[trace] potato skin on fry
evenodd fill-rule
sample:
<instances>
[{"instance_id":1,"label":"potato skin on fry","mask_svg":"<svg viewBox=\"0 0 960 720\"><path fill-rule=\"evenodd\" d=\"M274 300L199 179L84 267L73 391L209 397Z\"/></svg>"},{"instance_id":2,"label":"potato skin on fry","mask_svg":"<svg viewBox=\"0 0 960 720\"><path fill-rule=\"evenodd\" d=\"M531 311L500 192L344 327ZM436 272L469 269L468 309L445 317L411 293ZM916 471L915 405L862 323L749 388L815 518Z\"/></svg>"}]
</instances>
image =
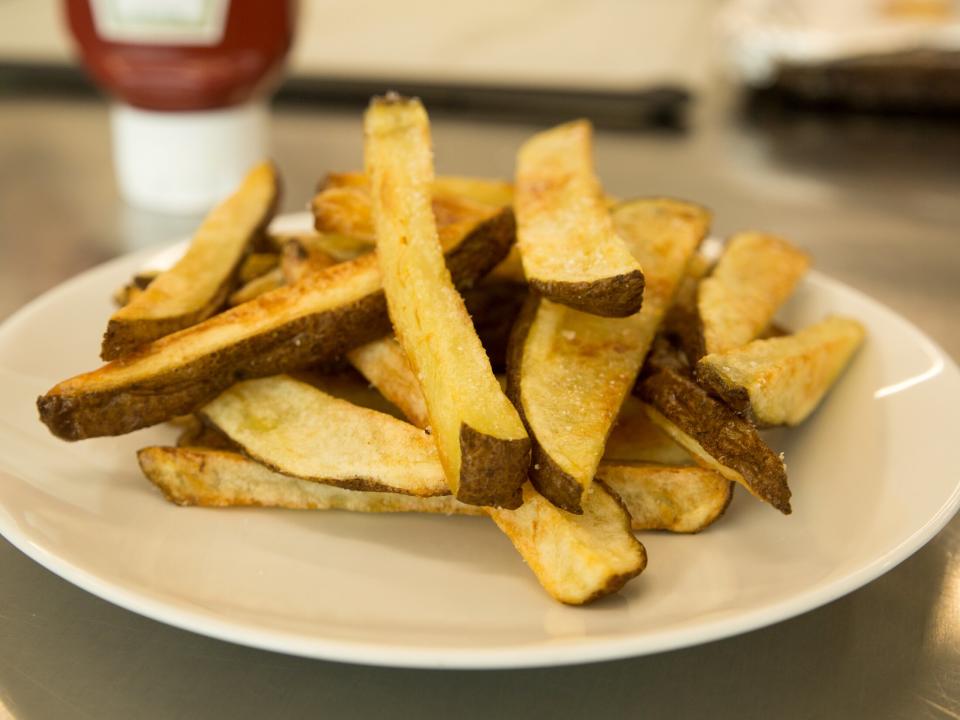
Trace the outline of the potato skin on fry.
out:
<instances>
[{"instance_id":1,"label":"potato skin on fry","mask_svg":"<svg viewBox=\"0 0 960 720\"><path fill-rule=\"evenodd\" d=\"M536 490L558 507L575 514L581 513L581 497L584 489L579 482L556 463L538 442L534 441L532 445L532 457L530 479ZM521 393L523 365L523 357L528 334L536 317L541 298L536 291L531 291L515 322L508 345L507 358L507 395L517 409L525 426L530 427L529 419L526 417ZM531 430L531 435L535 438L535 433Z\"/></svg>"},{"instance_id":2,"label":"potato skin on fry","mask_svg":"<svg viewBox=\"0 0 960 720\"><path fill-rule=\"evenodd\" d=\"M461 297L455 290L441 256L442 238L437 226L447 224L432 195L433 165L429 119L420 101L393 94L372 100L364 117L365 161L370 183L377 248L391 323L423 391L434 439L451 489L462 502L513 508L521 501L518 489L526 480L531 444L517 411L503 393ZM465 204L458 202L443 204L443 214Z\"/></svg>"},{"instance_id":3,"label":"potato skin on fry","mask_svg":"<svg viewBox=\"0 0 960 720\"><path fill-rule=\"evenodd\" d=\"M303 282L281 288L211 318L202 323L151 343L140 351L96 370L59 383L37 401L40 418L56 436L66 440L124 434L190 412L238 380L286 372L332 361L354 347L388 334L390 326L375 255L371 254L350 262L338 264L305 278ZM504 257L514 239L515 227L512 212L504 209L476 227L446 252L446 263L456 283L470 285ZM310 302L330 284L340 292L355 282L370 290L354 301L313 313L307 312L275 327L270 321L279 307L294 308ZM217 346L191 360L180 359L201 337L216 336ZM138 375L138 366L161 359L162 369ZM259 323L270 329L251 333L246 329ZM235 337L221 341L226 326Z\"/></svg>"},{"instance_id":4,"label":"potato skin on fry","mask_svg":"<svg viewBox=\"0 0 960 720\"><path fill-rule=\"evenodd\" d=\"M643 272L636 270L628 273L588 282L572 282L545 280L533 277L529 281L530 286L542 294L574 309L600 316L618 318L632 315L641 307L645 285Z\"/></svg>"},{"instance_id":5,"label":"potato skin on fry","mask_svg":"<svg viewBox=\"0 0 960 720\"><path fill-rule=\"evenodd\" d=\"M223 305L251 248L273 215L279 201L280 180L272 163L261 163L249 172L236 192L211 211L198 229L185 254L174 267L158 276L146 290L111 316L102 341L101 358L109 361L121 357L159 338L195 324L211 316Z\"/></svg>"},{"instance_id":6,"label":"potato skin on fry","mask_svg":"<svg viewBox=\"0 0 960 720\"><path fill-rule=\"evenodd\" d=\"M855 320L833 316L793 334L756 340L740 348L706 356L697 364L696 373L699 382L744 416L759 426L797 425L812 413L841 373L864 338L864 327Z\"/></svg>"},{"instance_id":7,"label":"potato skin on fry","mask_svg":"<svg viewBox=\"0 0 960 720\"><path fill-rule=\"evenodd\" d=\"M609 215L602 189L593 169L592 126L588 121L580 120L555 127L534 135L518 150L514 204L518 220L518 244L525 274L531 286L549 299L580 311L605 317L627 317L639 311L643 299L644 277L640 264L617 234Z\"/></svg>"},{"instance_id":8,"label":"potato skin on fry","mask_svg":"<svg viewBox=\"0 0 960 720\"><path fill-rule=\"evenodd\" d=\"M509 397L518 407L534 443L534 462L530 477L539 492L568 512L580 513L580 497L588 489L604 451L604 445L625 398L631 390L651 342L692 255L708 228L709 213L698 206L665 198L647 198L625 202L613 210L611 220L625 247L645 269L649 291L640 312L627 318L607 318L585 313L545 298L533 289L511 335L507 377Z\"/></svg>"},{"instance_id":9,"label":"potato skin on fry","mask_svg":"<svg viewBox=\"0 0 960 720\"><path fill-rule=\"evenodd\" d=\"M712 397L694 381L670 370L665 370L641 381L637 388L640 398L651 405L657 413L650 416L655 422L665 419L670 424L665 428L701 462L704 451L716 464L715 468L730 479L739 481L755 496L767 502L785 514L790 514L790 491L783 461L762 441L754 427L726 405Z\"/></svg>"}]
</instances>

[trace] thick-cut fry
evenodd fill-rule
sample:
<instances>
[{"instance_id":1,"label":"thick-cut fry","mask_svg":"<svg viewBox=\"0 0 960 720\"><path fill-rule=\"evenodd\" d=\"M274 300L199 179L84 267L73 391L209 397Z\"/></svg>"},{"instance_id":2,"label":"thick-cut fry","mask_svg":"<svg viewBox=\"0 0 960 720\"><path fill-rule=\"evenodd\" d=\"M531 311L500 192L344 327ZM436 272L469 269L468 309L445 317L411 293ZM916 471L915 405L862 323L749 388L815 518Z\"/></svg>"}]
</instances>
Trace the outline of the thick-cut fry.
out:
<instances>
[{"instance_id":1,"label":"thick-cut fry","mask_svg":"<svg viewBox=\"0 0 960 720\"><path fill-rule=\"evenodd\" d=\"M647 562L645 547L632 535L629 515L618 498L598 482L584 498L581 515L573 515L558 508L541 495L529 484L523 486L523 505L517 510L489 509L490 516L511 541L546 591L559 602L572 605L581 605L618 590L629 580L642 572Z\"/></svg>"},{"instance_id":2,"label":"thick-cut fry","mask_svg":"<svg viewBox=\"0 0 960 720\"><path fill-rule=\"evenodd\" d=\"M525 276L531 286L550 300L587 313L611 317L624 317L638 312L643 299L644 277L641 265L618 235L611 220L600 184L594 173L592 153L592 127L588 121L580 120L537 134L523 145L518 153L514 205L517 217L518 241Z\"/></svg>"},{"instance_id":3,"label":"thick-cut fry","mask_svg":"<svg viewBox=\"0 0 960 720\"><path fill-rule=\"evenodd\" d=\"M631 395L625 398L606 443L603 456L603 463L625 464L636 463L647 463L672 466L684 466L692 463L692 456L648 418L643 402Z\"/></svg>"},{"instance_id":4,"label":"thick-cut fry","mask_svg":"<svg viewBox=\"0 0 960 720\"><path fill-rule=\"evenodd\" d=\"M430 422L424 397L417 378L410 366L403 348L396 341L393 337L386 337L361 346L349 352L347 357L351 364L388 400L395 405L412 424L421 428L426 428Z\"/></svg>"},{"instance_id":5,"label":"thick-cut fry","mask_svg":"<svg viewBox=\"0 0 960 720\"><path fill-rule=\"evenodd\" d=\"M433 175L428 118L420 102L392 96L374 100L365 114L365 152L367 173L370 179L379 258L390 317L397 336L422 386L432 430L450 487L459 500L472 504L518 507L530 459L530 443L517 412L500 388L465 308L444 265L430 201L430 185Z\"/></svg>"},{"instance_id":6,"label":"thick-cut fry","mask_svg":"<svg viewBox=\"0 0 960 720\"><path fill-rule=\"evenodd\" d=\"M639 396L648 404L646 409L651 419L694 456L698 463L715 470L728 479L740 483L756 497L767 502L785 514L790 514L790 492L783 460L764 443L753 426L723 403L713 398L694 381L670 370L664 370L642 381L638 386Z\"/></svg>"},{"instance_id":7,"label":"thick-cut fry","mask_svg":"<svg viewBox=\"0 0 960 720\"><path fill-rule=\"evenodd\" d=\"M614 210L613 221L620 236L647 270L647 296L640 312L628 318L606 318L581 312L533 295L514 327L508 359L508 392L521 413L534 442L534 462L531 477L537 489L555 504L573 513L580 512L581 498L587 492L604 451L605 442L622 403L631 390L655 332L672 298L689 259L706 233L710 215L695 205L664 199L651 199L629 202Z\"/></svg>"},{"instance_id":8,"label":"thick-cut fry","mask_svg":"<svg viewBox=\"0 0 960 720\"><path fill-rule=\"evenodd\" d=\"M301 282L278 289L215 316L195 326L155 341L134 355L62 382L37 400L41 418L56 436L70 440L127 433L192 411L239 379L265 376L331 361L352 348L388 334L390 327L375 253L307 275ZM514 239L514 221L510 211L493 210L459 223L462 235L444 246L451 275L458 284L471 284L503 258Z\"/></svg>"},{"instance_id":9,"label":"thick-cut fry","mask_svg":"<svg viewBox=\"0 0 960 720\"><path fill-rule=\"evenodd\" d=\"M231 294L228 299L228 306L234 307L251 301L262 295L285 285L286 282L281 268L277 267L268 272L247 282Z\"/></svg>"},{"instance_id":10,"label":"thick-cut fry","mask_svg":"<svg viewBox=\"0 0 960 720\"><path fill-rule=\"evenodd\" d=\"M432 438L423 431L393 417L334 397L308 384L281 375L236 384L199 410L201 416L225 434L249 456L274 470L291 476L355 490L389 491L422 496L445 494L448 489Z\"/></svg>"},{"instance_id":11,"label":"thick-cut fry","mask_svg":"<svg viewBox=\"0 0 960 720\"><path fill-rule=\"evenodd\" d=\"M251 247L272 216L278 201L279 181L274 167L267 162L252 169L238 190L209 214L195 234L185 255L169 270L159 275L142 294L116 312L110 319L102 344L101 355L104 360L111 360L128 354L152 341L202 321L218 310L224 303L240 267Z\"/></svg>"},{"instance_id":12,"label":"thick-cut fry","mask_svg":"<svg viewBox=\"0 0 960 720\"><path fill-rule=\"evenodd\" d=\"M341 510L376 513L393 512L418 512L465 515L484 515L483 509L458 502L450 495L419 497L391 492L359 491L299 479L276 472L235 452L202 448L147 447L138 452L139 463L145 475L171 501L177 504L211 507L239 507L250 506L318 510Z\"/></svg>"},{"instance_id":13,"label":"thick-cut fry","mask_svg":"<svg viewBox=\"0 0 960 720\"><path fill-rule=\"evenodd\" d=\"M809 257L782 239L771 235L751 232L738 234L729 240L726 249L711 274L699 283L697 306L702 335L702 348L685 349L692 364L705 354L718 353L740 347L754 339L768 326L777 310L788 297L809 266Z\"/></svg>"},{"instance_id":14,"label":"thick-cut fry","mask_svg":"<svg viewBox=\"0 0 960 720\"><path fill-rule=\"evenodd\" d=\"M723 399L733 408L760 425L798 425L813 411L841 373L863 340L865 333L863 326L855 320L839 317L830 317L795 334L754 341L740 348L705 356L696 367L697 378L703 385Z\"/></svg>"},{"instance_id":15,"label":"thick-cut fry","mask_svg":"<svg viewBox=\"0 0 960 720\"><path fill-rule=\"evenodd\" d=\"M603 482L621 498L628 509L634 530L666 530L679 533L693 533L701 531L714 522L724 513L732 497L732 482L713 470L694 466L626 465L603 463L598 472L597 479Z\"/></svg>"}]
</instances>

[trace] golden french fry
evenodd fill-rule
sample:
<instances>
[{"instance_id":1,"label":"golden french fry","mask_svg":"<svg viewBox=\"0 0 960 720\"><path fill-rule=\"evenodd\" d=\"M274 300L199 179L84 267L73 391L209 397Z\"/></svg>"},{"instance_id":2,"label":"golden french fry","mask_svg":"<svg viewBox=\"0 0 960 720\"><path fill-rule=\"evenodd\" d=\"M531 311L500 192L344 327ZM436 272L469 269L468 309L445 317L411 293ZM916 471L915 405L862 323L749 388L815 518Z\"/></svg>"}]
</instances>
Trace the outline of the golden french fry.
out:
<instances>
[{"instance_id":1,"label":"golden french fry","mask_svg":"<svg viewBox=\"0 0 960 720\"><path fill-rule=\"evenodd\" d=\"M214 314L224 303L240 267L253 244L273 215L279 196L279 180L272 164L264 163L250 171L238 190L210 213L195 234L185 255L169 270L160 274L143 293L117 311L110 319L102 344L101 356L105 360L117 359L157 339L196 324Z\"/></svg>"},{"instance_id":2,"label":"golden french fry","mask_svg":"<svg viewBox=\"0 0 960 720\"><path fill-rule=\"evenodd\" d=\"M633 386L646 353L688 263L707 230L710 215L700 207L664 198L627 202L613 212L613 224L629 249L645 267L648 280L647 296L640 312L628 318L609 318L591 315L533 295L515 325L508 356L508 392L521 413L534 442L534 463L530 478L539 491L562 509L579 513L582 496L588 491L604 451L606 439L626 396Z\"/></svg>"},{"instance_id":3,"label":"golden french fry","mask_svg":"<svg viewBox=\"0 0 960 720\"><path fill-rule=\"evenodd\" d=\"M650 419L693 455L698 464L717 471L726 478L741 484L756 497L768 503L785 514L791 513L790 494L784 461L765 444L753 426L725 404L711 396L694 381L671 370L664 370L642 381L637 388L640 398L648 404L646 408Z\"/></svg>"},{"instance_id":4,"label":"golden french fry","mask_svg":"<svg viewBox=\"0 0 960 720\"><path fill-rule=\"evenodd\" d=\"M431 428L450 487L459 500L472 504L516 507L521 501L520 489L529 466L530 443L516 410L502 392L464 305L444 265L431 202L432 163L429 122L420 101L390 96L373 100L365 115L365 156L373 203L373 214L384 290L394 331L421 385L431 423Z\"/></svg>"},{"instance_id":5,"label":"golden french fry","mask_svg":"<svg viewBox=\"0 0 960 720\"><path fill-rule=\"evenodd\" d=\"M514 204L517 220L517 238L525 276L530 285L548 299L586 313L610 317L624 317L637 313L643 300L644 278L640 263L616 232L599 182L593 171L592 144L592 127L588 121L581 120L556 127L536 135L525 143L518 152Z\"/></svg>"},{"instance_id":6,"label":"golden french fry","mask_svg":"<svg viewBox=\"0 0 960 720\"><path fill-rule=\"evenodd\" d=\"M864 327L858 322L849 318L831 317L793 334L753 341L740 348L704 356L696 366L698 381L736 410L760 425L797 425L810 415L842 372L865 336Z\"/></svg>"}]
</instances>

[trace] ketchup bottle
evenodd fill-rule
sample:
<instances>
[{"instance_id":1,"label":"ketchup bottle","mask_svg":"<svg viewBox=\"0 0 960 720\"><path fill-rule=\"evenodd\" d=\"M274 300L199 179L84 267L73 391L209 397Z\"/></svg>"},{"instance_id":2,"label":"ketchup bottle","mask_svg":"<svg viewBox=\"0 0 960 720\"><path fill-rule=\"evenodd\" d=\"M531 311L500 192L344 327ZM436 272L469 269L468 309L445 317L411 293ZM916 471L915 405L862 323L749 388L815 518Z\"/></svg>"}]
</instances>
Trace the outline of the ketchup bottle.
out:
<instances>
[{"instance_id":1,"label":"ketchup bottle","mask_svg":"<svg viewBox=\"0 0 960 720\"><path fill-rule=\"evenodd\" d=\"M234 189L248 169L267 154L267 98L278 84L293 35L296 8L293 0L65 0L67 19L84 65L97 84L114 99L111 114L115 166L121 193L129 204L149 209L177 213L205 212Z\"/></svg>"}]
</instances>

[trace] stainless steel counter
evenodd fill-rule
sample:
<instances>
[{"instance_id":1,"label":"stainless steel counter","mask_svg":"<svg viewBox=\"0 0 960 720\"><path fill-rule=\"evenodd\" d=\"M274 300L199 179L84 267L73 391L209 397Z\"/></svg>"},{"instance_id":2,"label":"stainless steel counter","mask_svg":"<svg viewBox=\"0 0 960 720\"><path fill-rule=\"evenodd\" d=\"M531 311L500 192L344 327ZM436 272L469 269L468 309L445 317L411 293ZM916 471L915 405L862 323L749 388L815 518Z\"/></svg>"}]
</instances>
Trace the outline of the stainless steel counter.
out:
<instances>
[{"instance_id":1,"label":"stainless steel counter","mask_svg":"<svg viewBox=\"0 0 960 720\"><path fill-rule=\"evenodd\" d=\"M860 591L798 618L745 635L673 653L580 667L496 672L438 672L380 669L300 659L235 646L171 628L115 607L66 583L0 540L0 718L36 718L389 717L481 717L950 718L960 717L960 517L914 557ZM956 358L960 350L960 128L943 123L763 116L745 122L721 99L701 102L688 134L601 132L596 140L599 171L609 191L617 195L668 194L698 201L714 209L717 233L752 227L781 232L812 251L818 268L883 301L929 334ZM94 101L0 96L0 317L82 269L127 251L185 234L196 221L159 216L123 207L114 193L105 107ZM354 168L361 164L360 113L282 106L274 122L275 155L286 181L286 209L301 209L325 170ZM433 118L438 171L509 176L515 150L533 126L486 123L444 116Z\"/></svg>"}]
</instances>

